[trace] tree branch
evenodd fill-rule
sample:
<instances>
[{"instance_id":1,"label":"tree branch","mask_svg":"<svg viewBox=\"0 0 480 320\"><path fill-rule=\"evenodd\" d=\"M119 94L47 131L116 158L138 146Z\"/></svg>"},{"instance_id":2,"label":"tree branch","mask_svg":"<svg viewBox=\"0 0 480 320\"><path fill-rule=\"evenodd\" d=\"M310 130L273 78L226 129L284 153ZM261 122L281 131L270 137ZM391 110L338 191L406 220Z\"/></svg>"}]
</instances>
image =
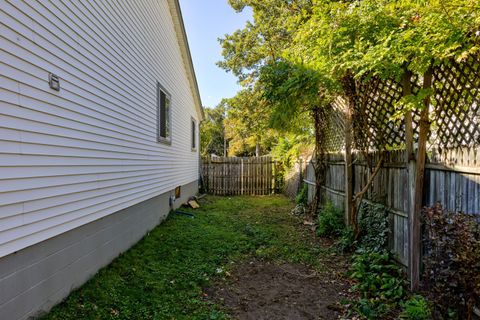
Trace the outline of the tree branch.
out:
<instances>
[{"instance_id":1,"label":"tree branch","mask_svg":"<svg viewBox=\"0 0 480 320\"><path fill-rule=\"evenodd\" d=\"M366 184L361 191L354 196L354 202L357 202L359 199L360 201L363 199L364 195L368 190L376 176L382 167L385 153L382 150L380 158L372 174Z\"/></svg>"}]
</instances>

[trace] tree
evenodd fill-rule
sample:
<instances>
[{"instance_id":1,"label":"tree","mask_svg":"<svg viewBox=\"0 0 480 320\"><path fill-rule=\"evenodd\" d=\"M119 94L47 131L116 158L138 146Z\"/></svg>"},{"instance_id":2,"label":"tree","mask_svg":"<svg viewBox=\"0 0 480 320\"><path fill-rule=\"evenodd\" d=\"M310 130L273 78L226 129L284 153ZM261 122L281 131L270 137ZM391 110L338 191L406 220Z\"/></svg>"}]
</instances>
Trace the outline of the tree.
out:
<instances>
[{"instance_id":1,"label":"tree","mask_svg":"<svg viewBox=\"0 0 480 320\"><path fill-rule=\"evenodd\" d=\"M304 24L309 18L312 12L312 1L306 0L283 1L279 0L233 0L229 3L237 10L242 10L245 6L249 6L253 9L254 23L249 22L243 30L237 30L233 35L227 35L221 41L224 59L219 65L239 77L242 84L261 96L264 103L259 105L269 117L269 123L271 127L284 132L298 125L298 119L307 113L313 120L317 156L324 153L322 128L323 110L330 96L327 90L320 90L319 83L320 73L310 71L299 64L287 63L282 57L291 44L300 25ZM320 185L323 177L322 170L316 167L318 186L312 212L316 214L321 190ZM320 166L324 161L317 161Z\"/></svg>"},{"instance_id":2,"label":"tree","mask_svg":"<svg viewBox=\"0 0 480 320\"><path fill-rule=\"evenodd\" d=\"M295 119L307 114L310 118L313 124L313 130L315 142L314 155L314 166L316 181L316 193L311 205L311 214L316 217L322 194L322 187L325 181L325 174L326 134L325 130L327 127L325 123L327 113L331 111L330 108L333 97L334 84L323 78L321 73L310 70L301 65L293 65L284 61L280 61L264 66L261 70L258 84L264 92L264 96L269 100L273 108L271 121L271 125L285 132L288 127L295 123Z\"/></svg>"},{"instance_id":3,"label":"tree","mask_svg":"<svg viewBox=\"0 0 480 320\"><path fill-rule=\"evenodd\" d=\"M258 77L261 67L271 62L275 62L280 57L283 50L290 45L297 27L306 21L312 9L312 0L229 0L230 5L238 12L241 12L244 8L248 6L252 8L254 22L248 22L244 28L236 31L232 34L219 39L223 49L222 54L224 59L217 64L222 68L238 77L242 85L247 86L253 85Z\"/></svg>"},{"instance_id":4,"label":"tree","mask_svg":"<svg viewBox=\"0 0 480 320\"><path fill-rule=\"evenodd\" d=\"M205 120L202 122L200 130L201 142L201 153L202 157L206 157L210 155L210 154L223 155L226 147L224 123L225 115L225 105L223 101L215 108L205 108Z\"/></svg>"},{"instance_id":5,"label":"tree","mask_svg":"<svg viewBox=\"0 0 480 320\"><path fill-rule=\"evenodd\" d=\"M230 143L229 155L248 155L252 154L258 156L269 151L272 143L276 138L276 134L269 126L269 109L266 105L266 102L260 93L251 88L247 88L237 93L233 98L224 100L227 112L227 117L225 121L226 136Z\"/></svg>"}]
</instances>

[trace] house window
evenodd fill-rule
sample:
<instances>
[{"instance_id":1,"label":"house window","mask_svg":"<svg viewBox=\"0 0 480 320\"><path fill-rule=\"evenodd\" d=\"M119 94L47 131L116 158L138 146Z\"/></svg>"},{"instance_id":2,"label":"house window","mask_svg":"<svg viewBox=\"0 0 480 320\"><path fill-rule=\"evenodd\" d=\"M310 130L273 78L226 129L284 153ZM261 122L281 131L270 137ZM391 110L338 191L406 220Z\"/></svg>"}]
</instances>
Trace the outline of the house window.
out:
<instances>
[{"instance_id":1,"label":"house window","mask_svg":"<svg viewBox=\"0 0 480 320\"><path fill-rule=\"evenodd\" d=\"M157 141L166 143L171 144L171 109L170 96L162 86L157 82Z\"/></svg>"},{"instance_id":2,"label":"house window","mask_svg":"<svg viewBox=\"0 0 480 320\"><path fill-rule=\"evenodd\" d=\"M191 122L191 145L192 151L196 151L196 135L197 137L196 130L196 123L194 119L192 117Z\"/></svg>"}]
</instances>

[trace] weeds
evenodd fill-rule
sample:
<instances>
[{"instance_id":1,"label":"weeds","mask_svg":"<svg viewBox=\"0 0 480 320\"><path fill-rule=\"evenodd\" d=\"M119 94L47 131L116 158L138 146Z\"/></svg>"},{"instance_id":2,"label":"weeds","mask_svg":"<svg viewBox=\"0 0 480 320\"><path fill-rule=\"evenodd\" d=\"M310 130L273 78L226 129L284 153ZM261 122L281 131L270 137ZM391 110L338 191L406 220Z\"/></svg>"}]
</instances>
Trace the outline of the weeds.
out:
<instances>
[{"instance_id":1,"label":"weeds","mask_svg":"<svg viewBox=\"0 0 480 320\"><path fill-rule=\"evenodd\" d=\"M324 208L320 211L318 219L318 223L317 234L320 236L326 236L330 237L337 236L341 235L343 230L345 229L344 218L344 212L334 206L332 202L327 202Z\"/></svg>"},{"instance_id":2,"label":"weeds","mask_svg":"<svg viewBox=\"0 0 480 320\"><path fill-rule=\"evenodd\" d=\"M295 202L297 205L301 205L306 206L308 202L308 185L304 183L298 193L295 198Z\"/></svg>"},{"instance_id":3,"label":"weeds","mask_svg":"<svg viewBox=\"0 0 480 320\"><path fill-rule=\"evenodd\" d=\"M402 305L404 309L400 316L402 319L415 320L427 320L431 319L431 315L430 306L427 300L422 296L418 295L414 295Z\"/></svg>"},{"instance_id":4,"label":"weeds","mask_svg":"<svg viewBox=\"0 0 480 320\"><path fill-rule=\"evenodd\" d=\"M387 252L381 253L370 251L366 251L356 255L352 264L352 269L351 278L358 282L352 289L360 293L361 299L353 304L357 312L369 319L379 319L399 306L406 294L406 285L402 268L395 262L391 254Z\"/></svg>"}]
</instances>

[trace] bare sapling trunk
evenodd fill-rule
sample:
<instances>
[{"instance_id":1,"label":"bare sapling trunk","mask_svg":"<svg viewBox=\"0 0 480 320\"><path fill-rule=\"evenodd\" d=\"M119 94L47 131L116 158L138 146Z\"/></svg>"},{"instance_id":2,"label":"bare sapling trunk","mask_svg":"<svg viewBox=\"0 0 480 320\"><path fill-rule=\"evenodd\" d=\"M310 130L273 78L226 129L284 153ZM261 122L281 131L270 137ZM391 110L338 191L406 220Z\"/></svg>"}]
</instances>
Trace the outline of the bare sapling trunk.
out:
<instances>
[{"instance_id":1,"label":"bare sapling trunk","mask_svg":"<svg viewBox=\"0 0 480 320\"><path fill-rule=\"evenodd\" d=\"M347 225L351 226L354 230L358 230L358 222L355 217L353 203L353 158L352 154L353 142L353 114L355 109L356 97L356 85L352 74L348 72L342 79L342 85L347 103L347 107L345 111L345 201L346 219Z\"/></svg>"},{"instance_id":2,"label":"bare sapling trunk","mask_svg":"<svg viewBox=\"0 0 480 320\"><path fill-rule=\"evenodd\" d=\"M310 207L310 211L312 218L316 218L321 201L322 197L322 188L324 184L325 178L325 137L324 126L323 122L325 118L324 115L325 111L324 108L316 106L318 107L312 108L311 115L314 121L315 137L315 146L314 155L312 163L314 168L315 174L315 195Z\"/></svg>"},{"instance_id":3,"label":"bare sapling trunk","mask_svg":"<svg viewBox=\"0 0 480 320\"><path fill-rule=\"evenodd\" d=\"M426 151L426 146L430 129L429 111L430 101L430 96L426 96L423 102L423 108L420 115L419 132L417 157L416 166L415 192L414 199L414 211L412 212L411 223L412 224L411 228L412 232L411 239L411 286L413 290L417 290L419 286L420 278L421 228L420 218L423 200L423 191L425 171ZM432 77L433 73L432 68L429 68L424 75L423 86L424 89L429 89L432 85Z\"/></svg>"}]
</instances>

